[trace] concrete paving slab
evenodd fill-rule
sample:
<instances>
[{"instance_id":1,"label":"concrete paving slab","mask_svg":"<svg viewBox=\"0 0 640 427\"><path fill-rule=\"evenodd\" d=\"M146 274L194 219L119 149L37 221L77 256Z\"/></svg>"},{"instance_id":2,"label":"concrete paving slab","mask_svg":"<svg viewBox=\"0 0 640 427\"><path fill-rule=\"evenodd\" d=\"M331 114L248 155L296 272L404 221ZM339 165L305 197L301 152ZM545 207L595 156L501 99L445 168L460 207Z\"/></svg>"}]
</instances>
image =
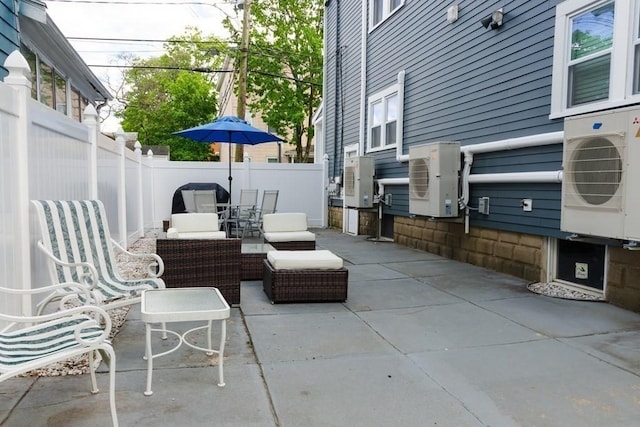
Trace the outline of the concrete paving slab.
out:
<instances>
[{"instance_id":1,"label":"concrete paving slab","mask_svg":"<svg viewBox=\"0 0 640 427\"><path fill-rule=\"evenodd\" d=\"M391 280L371 280L363 282L349 282L349 297L345 304L351 311L366 311L425 306L452 304L462 302L463 300L412 278L404 278Z\"/></svg>"},{"instance_id":2,"label":"concrete paving slab","mask_svg":"<svg viewBox=\"0 0 640 427\"><path fill-rule=\"evenodd\" d=\"M164 369L154 372L153 396L143 396L146 380L146 371L133 371L117 374L116 383L117 390L116 399L120 426L195 426L215 425L220 426L275 426L259 368L255 365L243 366L229 366L225 371L226 387L216 386L217 368L186 368ZM107 375L100 374L99 379L100 393L96 395L89 394L89 376L81 376L58 378L47 378L40 382L19 405L6 427L45 426L85 427L89 425L98 427L111 425L108 401ZM29 420L29 424L24 424L24 420Z\"/></svg>"},{"instance_id":3,"label":"concrete paving slab","mask_svg":"<svg viewBox=\"0 0 640 427\"><path fill-rule=\"evenodd\" d=\"M510 321L503 317L469 303L457 303L448 305L365 312L358 313L361 318L387 341L402 352L407 353L510 343L534 340L543 338L532 330Z\"/></svg>"},{"instance_id":4,"label":"concrete paving slab","mask_svg":"<svg viewBox=\"0 0 640 427\"><path fill-rule=\"evenodd\" d=\"M409 277L405 274L397 271L380 264L367 264L363 265L353 265L348 267L349 273L349 283L374 280L382 280L404 278Z\"/></svg>"},{"instance_id":5,"label":"concrete paving slab","mask_svg":"<svg viewBox=\"0 0 640 427\"><path fill-rule=\"evenodd\" d=\"M493 272L484 272L480 274L462 275L458 274L442 275L423 277L417 277L416 279L448 293L473 302L497 299L510 298L521 296L531 296L531 291L528 290L526 286L528 282L518 278Z\"/></svg>"},{"instance_id":6,"label":"concrete paving slab","mask_svg":"<svg viewBox=\"0 0 640 427\"><path fill-rule=\"evenodd\" d=\"M636 374L640 377L640 329L626 332L591 335L573 338L567 338L559 339L564 343L573 346L606 362Z\"/></svg>"},{"instance_id":7,"label":"concrete paving slab","mask_svg":"<svg viewBox=\"0 0 640 427\"><path fill-rule=\"evenodd\" d=\"M402 355L379 355L353 356L320 360L265 364L265 374L281 426L335 427L406 426L482 426L483 424L467 411L463 404L441 388Z\"/></svg>"},{"instance_id":8,"label":"concrete paving slab","mask_svg":"<svg viewBox=\"0 0 640 427\"><path fill-rule=\"evenodd\" d=\"M140 320L131 320L127 320L113 341L117 359L117 367L119 371L146 369L147 363L143 358L145 346L145 323ZM239 308L232 308L230 317L227 321L227 336L224 354L226 363L255 363L255 359L248 335ZM201 367L217 365L218 354L208 356L203 352L182 344L178 350L154 360L154 366L162 367L166 366L173 367L199 366ZM170 333L166 340L162 340L160 332L152 332L152 343L154 355L169 350L178 345L178 338ZM166 324L168 328L182 334L192 328L204 325L204 322L179 322ZM206 334L204 329L189 335L190 342L202 346L206 346ZM212 339L213 347L217 348L219 344L220 330L219 321L214 321L212 331ZM99 371L106 371L106 367L101 365ZM135 315L135 310L129 313Z\"/></svg>"},{"instance_id":9,"label":"concrete paving slab","mask_svg":"<svg viewBox=\"0 0 640 427\"><path fill-rule=\"evenodd\" d=\"M451 276L456 277L466 276L478 277L489 273L489 270L469 264L462 263L442 257L439 257L427 260L411 260L404 259L399 262L393 262L393 260L387 260L383 261L385 266L389 268L403 273L412 277L416 277Z\"/></svg>"},{"instance_id":10,"label":"concrete paving slab","mask_svg":"<svg viewBox=\"0 0 640 427\"><path fill-rule=\"evenodd\" d=\"M553 339L546 339L531 342L471 348L459 348L447 351L421 353L410 355L430 376L452 394L465 403L466 407L479 418L483 425L504 425L504 419L512 419L516 425L527 426L636 426L640 407L640 391L637 378Z\"/></svg>"},{"instance_id":11,"label":"concrete paving slab","mask_svg":"<svg viewBox=\"0 0 640 427\"><path fill-rule=\"evenodd\" d=\"M267 315L272 314L276 315L281 314L311 313L342 312L346 311L345 306L341 303L302 303L280 304L272 304L264 292L262 281L243 281L241 287L241 305L242 311L245 316L263 314Z\"/></svg>"},{"instance_id":12,"label":"concrete paving slab","mask_svg":"<svg viewBox=\"0 0 640 427\"><path fill-rule=\"evenodd\" d=\"M333 312L331 313L318 313L246 316L246 321L251 333L256 354L260 363L264 363L329 358L351 354L388 353L394 351L385 341L354 314L349 312Z\"/></svg>"},{"instance_id":13,"label":"concrete paving slab","mask_svg":"<svg viewBox=\"0 0 640 427\"><path fill-rule=\"evenodd\" d=\"M564 300L531 293L530 297L478 302L479 305L493 312L497 313L518 323L523 324L545 335L555 337L570 337L612 332L619 332L640 329L640 315L605 303L599 302Z\"/></svg>"}]
</instances>

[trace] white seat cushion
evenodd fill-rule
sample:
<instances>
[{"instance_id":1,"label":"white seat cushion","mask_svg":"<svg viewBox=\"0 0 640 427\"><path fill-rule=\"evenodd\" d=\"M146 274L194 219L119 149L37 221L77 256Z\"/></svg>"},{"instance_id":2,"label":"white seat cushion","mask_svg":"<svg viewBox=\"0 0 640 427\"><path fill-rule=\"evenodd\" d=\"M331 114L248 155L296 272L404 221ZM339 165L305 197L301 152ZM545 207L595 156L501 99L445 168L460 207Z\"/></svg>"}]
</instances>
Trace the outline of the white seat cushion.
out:
<instances>
[{"instance_id":1,"label":"white seat cushion","mask_svg":"<svg viewBox=\"0 0 640 427\"><path fill-rule=\"evenodd\" d=\"M307 231L307 215L304 213L275 213L273 214L265 214L263 217L263 229L265 233L280 232Z\"/></svg>"},{"instance_id":2,"label":"white seat cushion","mask_svg":"<svg viewBox=\"0 0 640 427\"><path fill-rule=\"evenodd\" d=\"M180 232L175 228L171 228L167 230L167 238L186 239L226 239L226 233L223 231L214 231L192 232Z\"/></svg>"},{"instance_id":3,"label":"white seat cushion","mask_svg":"<svg viewBox=\"0 0 640 427\"><path fill-rule=\"evenodd\" d=\"M272 267L276 270L282 269L287 270L320 269L326 269L328 270L339 269L343 267L343 260L328 250L318 250L314 251L304 250L298 251L268 251L267 258Z\"/></svg>"},{"instance_id":4,"label":"white seat cushion","mask_svg":"<svg viewBox=\"0 0 640 427\"><path fill-rule=\"evenodd\" d=\"M264 232L264 239L269 242L284 242L307 241L315 241L316 237L314 233L307 231L294 231L290 232Z\"/></svg>"}]
</instances>

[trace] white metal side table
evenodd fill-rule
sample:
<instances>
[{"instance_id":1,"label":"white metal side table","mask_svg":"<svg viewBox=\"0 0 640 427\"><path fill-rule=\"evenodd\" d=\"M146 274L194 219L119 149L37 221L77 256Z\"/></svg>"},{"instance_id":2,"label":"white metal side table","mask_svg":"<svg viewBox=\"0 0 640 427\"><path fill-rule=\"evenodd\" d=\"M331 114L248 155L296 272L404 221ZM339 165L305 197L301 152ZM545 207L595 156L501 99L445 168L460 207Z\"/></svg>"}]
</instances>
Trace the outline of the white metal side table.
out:
<instances>
[{"instance_id":1,"label":"white metal side table","mask_svg":"<svg viewBox=\"0 0 640 427\"><path fill-rule=\"evenodd\" d=\"M145 356L148 372L146 389L144 394L148 396L153 394L151 389L153 365L153 359L176 351L183 343L195 349L203 351L210 355L216 353L218 354L219 381L218 386L225 387L223 371L223 358L226 335L226 320L230 315L230 307L217 288L211 287L175 288L148 290L142 291L141 306L141 320L146 323L146 337ZM174 335L179 339L178 343L174 348L158 354L152 354L151 337L151 331L162 332L162 338L166 339L167 333ZM193 328L181 334L166 328L165 322L206 321L206 325ZM207 328L207 348L200 347L188 341L187 337L191 332ZM212 348L211 337L211 327L214 320L221 320L221 335L218 350ZM161 323L163 327L159 329L151 326L155 323Z\"/></svg>"}]
</instances>

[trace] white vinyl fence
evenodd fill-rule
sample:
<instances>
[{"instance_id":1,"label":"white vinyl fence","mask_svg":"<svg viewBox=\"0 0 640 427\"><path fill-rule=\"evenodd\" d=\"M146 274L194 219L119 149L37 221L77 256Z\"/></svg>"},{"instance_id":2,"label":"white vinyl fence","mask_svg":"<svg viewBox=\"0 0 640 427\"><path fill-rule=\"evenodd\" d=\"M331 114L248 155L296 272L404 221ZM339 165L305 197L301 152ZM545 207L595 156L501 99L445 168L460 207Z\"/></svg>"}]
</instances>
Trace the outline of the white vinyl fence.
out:
<instances>
[{"instance_id":1,"label":"white vinyl fence","mask_svg":"<svg viewBox=\"0 0 640 427\"><path fill-rule=\"evenodd\" d=\"M154 158L153 153L142 153L138 147L134 152L126 148L124 135L119 135L113 140L100 133L95 109L90 105L85 111L85 121L80 123L32 99L29 66L20 53L16 50L6 59L5 66L10 73L0 84L0 208L0 287L31 288L46 285L48 281L43 258L35 246L41 232L30 204L31 199L51 199L66 200L98 198L104 202L112 236L125 247L140 237L151 228L161 228L162 221L170 218L173 195L177 188L188 183L217 183L228 189L228 165L217 162L172 162L163 157ZM232 202L237 202L241 188L257 188L262 195L262 190L279 189L278 212L307 212L310 226L327 226L326 160L321 164L253 164L249 162L232 164ZM0 299L0 312L32 313L33 301L17 299Z\"/></svg>"}]
</instances>

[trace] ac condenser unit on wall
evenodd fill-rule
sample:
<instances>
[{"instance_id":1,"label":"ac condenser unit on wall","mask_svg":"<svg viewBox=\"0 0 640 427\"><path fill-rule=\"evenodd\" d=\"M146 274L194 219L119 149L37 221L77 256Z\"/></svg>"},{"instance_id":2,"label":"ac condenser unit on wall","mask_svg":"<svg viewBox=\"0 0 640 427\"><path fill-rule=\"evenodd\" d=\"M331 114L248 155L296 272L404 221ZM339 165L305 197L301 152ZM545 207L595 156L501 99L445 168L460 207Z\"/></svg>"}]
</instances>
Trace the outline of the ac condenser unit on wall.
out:
<instances>
[{"instance_id":1,"label":"ac condenser unit on wall","mask_svg":"<svg viewBox=\"0 0 640 427\"><path fill-rule=\"evenodd\" d=\"M375 166L374 157L359 156L361 157L354 157L346 158L344 172L344 203L346 207L365 208L371 208L373 204Z\"/></svg>"},{"instance_id":2,"label":"ac condenser unit on wall","mask_svg":"<svg viewBox=\"0 0 640 427\"><path fill-rule=\"evenodd\" d=\"M458 142L438 142L434 143L409 147L409 213L414 214L435 217L458 217L458 181L460 166L460 146Z\"/></svg>"},{"instance_id":3,"label":"ac condenser unit on wall","mask_svg":"<svg viewBox=\"0 0 640 427\"><path fill-rule=\"evenodd\" d=\"M640 110L635 107L566 118L564 131L561 230L578 234L628 240L640 240L640 197L636 186L640 185Z\"/></svg>"}]
</instances>

